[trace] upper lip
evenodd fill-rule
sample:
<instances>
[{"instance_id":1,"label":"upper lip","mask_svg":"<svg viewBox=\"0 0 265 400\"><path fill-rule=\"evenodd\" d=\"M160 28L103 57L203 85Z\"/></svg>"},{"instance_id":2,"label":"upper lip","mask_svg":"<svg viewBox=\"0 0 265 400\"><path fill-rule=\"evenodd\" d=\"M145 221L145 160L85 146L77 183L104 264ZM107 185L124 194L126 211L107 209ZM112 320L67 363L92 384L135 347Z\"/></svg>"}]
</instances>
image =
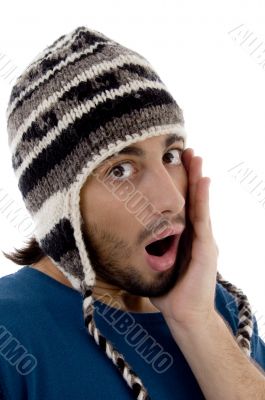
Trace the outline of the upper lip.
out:
<instances>
[{"instance_id":1,"label":"upper lip","mask_svg":"<svg viewBox=\"0 0 265 400\"><path fill-rule=\"evenodd\" d=\"M158 234L154 234L145 245L146 246L150 244L155 241L160 240L168 236L175 235L180 235L183 231L185 227L186 226L180 225L173 225L168 228L165 229L165 230Z\"/></svg>"}]
</instances>

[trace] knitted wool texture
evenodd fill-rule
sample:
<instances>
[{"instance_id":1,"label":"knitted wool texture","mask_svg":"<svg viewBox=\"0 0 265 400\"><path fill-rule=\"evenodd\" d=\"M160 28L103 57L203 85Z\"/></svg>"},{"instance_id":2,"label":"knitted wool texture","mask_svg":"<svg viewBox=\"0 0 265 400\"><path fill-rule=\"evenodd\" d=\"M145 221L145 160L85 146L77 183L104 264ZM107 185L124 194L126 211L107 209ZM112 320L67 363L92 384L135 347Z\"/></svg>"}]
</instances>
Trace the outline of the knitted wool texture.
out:
<instances>
[{"instance_id":1,"label":"knitted wool texture","mask_svg":"<svg viewBox=\"0 0 265 400\"><path fill-rule=\"evenodd\" d=\"M12 89L7 109L7 119L8 141L12 156L12 164L25 205L33 220L35 228L35 237L44 252L71 283L74 288L82 293L84 320L89 333L118 369L138 400L151 399L144 384L123 357L96 327L93 315L94 311L92 289L95 283L95 274L82 235L82 218L79 205L81 188L92 171L106 158L132 143L162 134L176 133L183 138L185 149L186 135L182 111L156 72L144 57L100 33L85 26L81 26L60 37L38 55L17 79ZM217 271L217 279L235 298L239 312L239 322L236 340L244 352L250 357L250 345L253 324L250 305L247 298L242 291L227 281Z\"/></svg>"}]
</instances>

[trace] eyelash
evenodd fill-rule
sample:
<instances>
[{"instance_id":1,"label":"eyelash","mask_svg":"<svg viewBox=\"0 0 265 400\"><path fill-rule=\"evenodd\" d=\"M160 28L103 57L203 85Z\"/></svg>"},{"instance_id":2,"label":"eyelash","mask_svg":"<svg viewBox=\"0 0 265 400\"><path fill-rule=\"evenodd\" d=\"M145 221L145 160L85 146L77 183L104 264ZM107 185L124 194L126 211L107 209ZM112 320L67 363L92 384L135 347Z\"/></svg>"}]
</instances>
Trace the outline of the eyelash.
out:
<instances>
[{"instance_id":1,"label":"eyelash","mask_svg":"<svg viewBox=\"0 0 265 400\"><path fill-rule=\"evenodd\" d=\"M127 160L129 161L123 160L125 161L120 162L115 165L108 171L107 171L106 175L108 178L113 171L113 170L120 166L124 164L130 164L131 166L131 161ZM185 149L173 148L171 149L169 149L165 154L169 153L170 151L177 150L179 154L181 160L181 158L182 154L184 150ZM110 179L112 180L116 180L118 181L123 180L123 178L115 177ZM175 166L179 166L181 164L181 161L179 165L179 163Z\"/></svg>"}]
</instances>

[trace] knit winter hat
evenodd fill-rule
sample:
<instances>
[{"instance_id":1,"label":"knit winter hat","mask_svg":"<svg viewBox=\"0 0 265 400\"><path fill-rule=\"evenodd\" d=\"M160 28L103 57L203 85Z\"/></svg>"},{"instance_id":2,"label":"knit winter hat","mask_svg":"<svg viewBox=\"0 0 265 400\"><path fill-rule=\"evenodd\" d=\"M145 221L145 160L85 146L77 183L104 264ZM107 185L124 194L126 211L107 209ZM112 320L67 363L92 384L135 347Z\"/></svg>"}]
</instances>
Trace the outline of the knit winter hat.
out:
<instances>
[{"instance_id":1,"label":"knit winter hat","mask_svg":"<svg viewBox=\"0 0 265 400\"><path fill-rule=\"evenodd\" d=\"M85 244L82 233L82 219L80 211L80 191L87 178L100 163L108 157L133 143L162 134L177 133L183 140L185 149L186 135L182 111L150 63L142 56L97 31L82 26L60 37L38 55L18 78L11 92L7 110L8 143L12 154L12 164L25 205L33 220L35 227L35 237L44 252L71 283L74 288L82 293L85 324L89 333L112 361L133 391L135 398L139 400L150 399L143 383L123 357L100 332L95 325L92 289L95 283L95 274ZM239 324L236 340L245 353L250 355L250 343L252 332L252 319L250 306L246 296L237 288L223 279L218 272L217 280L234 295L239 308Z\"/></svg>"}]
</instances>

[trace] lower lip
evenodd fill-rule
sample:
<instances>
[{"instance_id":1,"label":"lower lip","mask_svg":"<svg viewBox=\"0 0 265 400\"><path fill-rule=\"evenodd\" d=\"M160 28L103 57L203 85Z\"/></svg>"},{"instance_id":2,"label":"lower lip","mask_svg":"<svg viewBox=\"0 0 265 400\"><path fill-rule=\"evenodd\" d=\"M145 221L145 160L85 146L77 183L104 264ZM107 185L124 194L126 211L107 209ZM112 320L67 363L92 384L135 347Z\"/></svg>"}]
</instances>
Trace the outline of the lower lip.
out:
<instances>
[{"instance_id":1,"label":"lower lip","mask_svg":"<svg viewBox=\"0 0 265 400\"><path fill-rule=\"evenodd\" d=\"M145 257L148 264L152 270L159 271L163 271L167 270L173 266L175 262L176 258L176 254L178 246L180 235L176 235L176 236L172 242L171 246L166 252L163 256L157 256L148 254L146 250L144 250L145 252Z\"/></svg>"}]
</instances>

